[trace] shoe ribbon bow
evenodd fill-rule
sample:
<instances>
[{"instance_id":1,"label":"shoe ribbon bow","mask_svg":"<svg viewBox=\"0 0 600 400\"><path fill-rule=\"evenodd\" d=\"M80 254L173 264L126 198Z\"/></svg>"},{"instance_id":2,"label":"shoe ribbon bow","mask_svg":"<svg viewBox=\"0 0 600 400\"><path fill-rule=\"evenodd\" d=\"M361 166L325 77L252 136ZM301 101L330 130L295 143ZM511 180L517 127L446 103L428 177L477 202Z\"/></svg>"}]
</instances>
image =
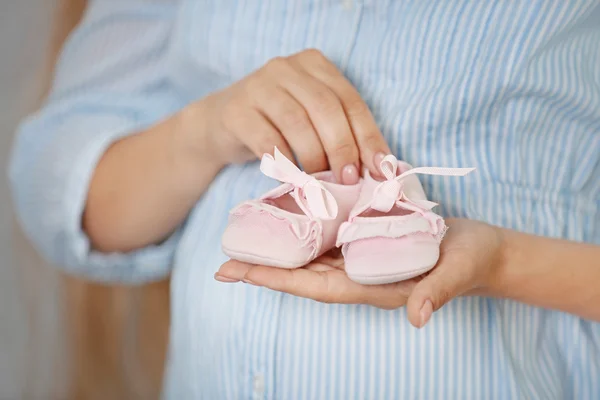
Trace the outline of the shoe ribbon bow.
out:
<instances>
[{"instance_id":1,"label":"shoe ribbon bow","mask_svg":"<svg viewBox=\"0 0 600 400\"><path fill-rule=\"evenodd\" d=\"M265 175L281 182L289 184L293 186L293 194L296 200L312 214L312 216L325 220L336 219L338 211L338 205L333 195L314 177L302 171L292 162L288 159L275 147L273 156L267 153L263 155L261 162L260 169Z\"/></svg>"},{"instance_id":2,"label":"shoe ribbon bow","mask_svg":"<svg viewBox=\"0 0 600 400\"><path fill-rule=\"evenodd\" d=\"M411 188L416 182L405 186L408 178L416 174L447 176L463 176L475 170L475 168L453 168L423 167L413 168L397 176L398 166L398 161L394 155L388 155L380 162L380 168L386 180L377 187L370 207L381 212L389 212L394 205L416 212L429 211L438 204L424 199L411 198ZM405 193L406 188L409 193Z\"/></svg>"}]
</instances>

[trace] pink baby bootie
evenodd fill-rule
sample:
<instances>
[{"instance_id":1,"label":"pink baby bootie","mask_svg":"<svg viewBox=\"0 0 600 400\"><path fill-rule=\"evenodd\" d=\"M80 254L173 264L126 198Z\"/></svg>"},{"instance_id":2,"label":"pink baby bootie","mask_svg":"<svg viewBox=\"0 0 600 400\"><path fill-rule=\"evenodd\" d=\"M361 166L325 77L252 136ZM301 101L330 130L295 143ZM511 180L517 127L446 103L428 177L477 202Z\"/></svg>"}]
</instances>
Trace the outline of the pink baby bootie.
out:
<instances>
[{"instance_id":1,"label":"pink baby bootie","mask_svg":"<svg viewBox=\"0 0 600 400\"><path fill-rule=\"evenodd\" d=\"M427 200L422 186L416 174L452 176L463 176L471 172L475 168L413 168L408 164L398 160L391 154L383 159L380 166L386 181L377 181L366 171L360 195L357 203L350 213L349 220L340 226L336 246L342 246L346 272L350 279L361 284L382 284L402 281L419 275L432 269L438 261L440 243L447 228L442 217L430 210L437 204Z\"/></svg>"},{"instance_id":2,"label":"pink baby bootie","mask_svg":"<svg viewBox=\"0 0 600 400\"><path fill-rule=\"evenodd\" d=\"M228 225L222 238L222 248L224 253L232 259L250 263L285 268L297 268L305 265L334 247L339 227L348 217L359 196L362 181L355 185L342 185L335 182L334 174L330 171L322 172L310 175L302 171L275 147L274 156L266 154L262 157L260 169L265 175L283 182L282 185L268 192L258 199L244 202L231 211Z\"/></svg>"}]
</instances>

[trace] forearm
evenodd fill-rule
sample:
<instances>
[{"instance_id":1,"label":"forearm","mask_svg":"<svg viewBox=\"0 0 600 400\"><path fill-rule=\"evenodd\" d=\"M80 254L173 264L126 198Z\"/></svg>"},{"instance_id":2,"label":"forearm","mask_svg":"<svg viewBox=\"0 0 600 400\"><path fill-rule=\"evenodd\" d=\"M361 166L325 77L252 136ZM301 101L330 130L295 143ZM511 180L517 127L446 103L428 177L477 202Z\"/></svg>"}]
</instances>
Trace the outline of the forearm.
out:
<instances>
[{"instance_id":1,"label":"forearm","mask_svg":"<svg viewBox=\"0 0 600 400\"><path fill-rule=\"evenodd\" d=\"M505 245L504 254L495 284L495 295L540 307L564 311L588 319L600 321L600 246L539 237L506 230L504 230Z\"/></svg>"},{"instance_id":2,"label":"forearm","mask_svg":"<svg viewBox=\"0 0 600 400\"><path fill-rule=\"evenodd\" d=\"M191 126L192 120L198 121L202 116L196 114L193 119L188 115L190 111L185 110L145 131L118 141L109 148L100 160L91 182L83 218L83 226L95 249L106 252L119 251L129 251L162 241L182 222L223 165L211 155L210 150L201 145L190 146L191 136L201 137L201 127ZM194 113L199 111L195 106Z\"/></svg>"}]
</instances>

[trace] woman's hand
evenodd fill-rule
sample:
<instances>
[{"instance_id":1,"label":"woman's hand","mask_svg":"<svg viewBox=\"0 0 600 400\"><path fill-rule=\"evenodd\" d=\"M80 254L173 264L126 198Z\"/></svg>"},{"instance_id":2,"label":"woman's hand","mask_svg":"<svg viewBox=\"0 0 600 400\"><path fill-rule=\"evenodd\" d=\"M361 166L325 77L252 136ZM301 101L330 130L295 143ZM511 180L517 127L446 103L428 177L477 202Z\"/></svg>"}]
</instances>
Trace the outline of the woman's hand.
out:
<instances>
[{"instance_id":1,"label":"woman's hand","mask_svg":"<svg viewBox=\"0 0 600 400\"><path fill-rule=\"evenodd\" d=\"M293 153L307 172L311 173L331 168L339 182L349 184L358 182L360 162L377 175L380 157L390 152L367 106L357 92L332 63L316 50L308 50L291 56L272 60L265 66L230 87L191 104L164 121L143 131L119 140L108 149L98 164L91 183L82 223L95 249L106 252L120 251L125 252L163 241L184 219L222 167L228 164L245 162L272 152L275 145L291 160ZM167 211L156 214L157 209Z\"/></svg>"},{"instance_id":2,"label":"woman's hand","mask_svg":"<svg viewBox=\"0 0 600 400\"><path fill-rule=\"evenodd\" d=\"M422 327L427 323L433 312L455 297L468 294L473 295L484 295L492 293L496 275L502 263L504 245L502 230L483 223L462 219L448 219L447 223L449 227L448 233L442 243L440 259L436 267L427 274L410 280L391 284L366 286L356 283L350 280L345 273L343 259L339 254L329 254L321 257L303 268L289 270L263 266L256 266L232 260L222 266L214 277L218 280L228 282L236 282L240 281L307 298L326 303L367 304L386 309L392 309L407 305L410 322L417 327Z\"/></svg>"},{"instance_id":3,"label":"woman's hand","mask_svg":"<svg viewBox=\"0 0 600 400\"><path fill-rule=\"evenodd\" d=\"M389 150L366 104L351 84L326 57L316 50L307 50L291 56L276 58L270 61L266 65L245 78L222 91L213 94L189 107L191 132L198 132L197 127L201 125L205 140L194 142L197 146L208 148L222 164L246 162L272 152L275 145L291 160L295 157L308 173L332 169L340 183L355 184L359 178L359 166L361 162L374 173L378 173L378 154L388 154Z\"/></svg>"}]
</instances>

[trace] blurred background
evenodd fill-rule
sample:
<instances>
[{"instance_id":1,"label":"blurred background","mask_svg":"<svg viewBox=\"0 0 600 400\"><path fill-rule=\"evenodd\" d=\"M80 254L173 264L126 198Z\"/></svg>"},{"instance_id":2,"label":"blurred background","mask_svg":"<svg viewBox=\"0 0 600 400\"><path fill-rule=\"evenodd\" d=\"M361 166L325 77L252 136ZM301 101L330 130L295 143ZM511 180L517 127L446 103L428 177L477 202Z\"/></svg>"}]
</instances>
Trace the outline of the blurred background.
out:
<instances>
[{"instance_id":1,"label":"blurred background","mask_svg":"<svg viewBox=\"0 0 600 400\"><path fill-rule=\"evenodd\" d=\"M0 2L0 265L0 400L141 399L159 398L168 334L168 282L164 281L142 287L101 286L59 274L57 269L44 263L20 232L12 214L6 174L6 167L15 130L20 120L39 106L51 83L53 65L63 43L84 12L86 0L5 0Z\"/></svg>"}]
</instances>

